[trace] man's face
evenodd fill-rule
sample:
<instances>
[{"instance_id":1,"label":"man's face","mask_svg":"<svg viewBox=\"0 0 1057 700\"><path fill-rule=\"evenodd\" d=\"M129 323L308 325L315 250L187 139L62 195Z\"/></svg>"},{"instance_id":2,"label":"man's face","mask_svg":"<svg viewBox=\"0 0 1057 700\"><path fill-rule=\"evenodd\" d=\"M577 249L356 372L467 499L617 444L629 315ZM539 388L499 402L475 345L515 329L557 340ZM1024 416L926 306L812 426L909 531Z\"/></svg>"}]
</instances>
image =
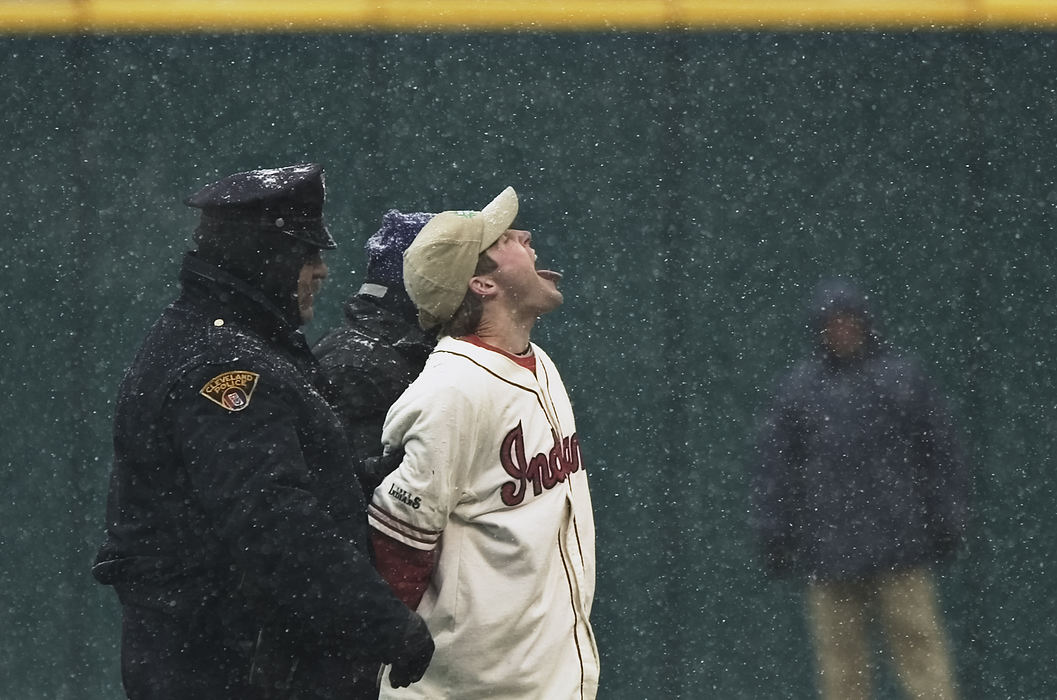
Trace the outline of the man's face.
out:
<instances>
[{"instance_id":1,"label":"man's face","mask_svg":"<svg viewBox=\"0 0 1057 700\"><path fill-rule=\"evenodd\" d=\"M314 301L328 272L328 269L322 258L318 250L305 262L300 271L298 279L297 300L302 325L311 321L314 315Z\"/></svg>"},{"instance_id":2,"label":"man's face","mask_svg":"<svg viewBox=\"0 0 1057 700\"><path fill-rule=\"evenodd\" d=\"M847 358L855 356L863 346L865 339L864 323L861 318L853 314L839 313L831 317L823 330L823 340L830 351L841 358Z\"/></svg>"},{"instance_id":3,"label":"man's face","mask_svg":"<svg viewBox=\"0 0 1057 700\"><path fill-rule=\"evenodd\" d=\"M563 296L557 285L562 275L552 270L536 270L536 254L532 247L532 238L529 232L510 228L487 250L487 254L497 264L498 269L489 274L500 289L505 300L515 309L538 316L556 309L563 302Z\"/></svg>"}]
</instances>

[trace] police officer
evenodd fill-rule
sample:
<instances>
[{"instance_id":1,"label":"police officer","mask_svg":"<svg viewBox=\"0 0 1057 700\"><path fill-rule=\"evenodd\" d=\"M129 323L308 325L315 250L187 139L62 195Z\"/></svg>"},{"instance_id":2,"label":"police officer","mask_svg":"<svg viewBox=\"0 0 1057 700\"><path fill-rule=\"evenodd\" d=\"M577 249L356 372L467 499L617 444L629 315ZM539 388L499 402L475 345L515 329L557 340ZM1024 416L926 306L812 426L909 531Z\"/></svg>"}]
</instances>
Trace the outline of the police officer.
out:
<instances>
[{"instance_id":1,"label":"police officer","mask_svg":"<svg viewBox=\"0 0 1057 700\"><path fill-rule=\"evenodd\" d=\"M423 331L418 323L417 310L403 286L403 255L421 229L434 215L429 213L404 213L392 208L383 217L381 228L364 244L368 262L365 282L345 304L345 325L330 332L313 348L323 370L335 387L335 406L345 422L351 444L356 455L361 486L368 502L375 488L388 473L399 465L401 453L394 452L384 457L379 455L382 427L388 409L421 371L436 341L435 334Z\"/></svg>"},{"instance_id":2,"label":"police officer","mask_svg":"<svg viewBox=\"0 0 1057 700\"><path fill-rule=\"evenodd\" d=\"M325 382L298 326L312 318L314 298L327 271L320 252L336 246L323 221L324 181L320 165L310 164L234 174L206 187L185 201L202 212L194 237L197 249L185 257L180 275L182 292L151 329L120 386L115 415L113 464L107 510L106 537L92 572L100 582L114 586L123 607L122 678L131 699L288 698L376 698L378 665L393 663L394 685L408 685L423 675L434 646L422 619L397 600L371 566L366 547L365 503L351 473L352 456L340 422L323 397Z\"/></svg>"}]
</instances>

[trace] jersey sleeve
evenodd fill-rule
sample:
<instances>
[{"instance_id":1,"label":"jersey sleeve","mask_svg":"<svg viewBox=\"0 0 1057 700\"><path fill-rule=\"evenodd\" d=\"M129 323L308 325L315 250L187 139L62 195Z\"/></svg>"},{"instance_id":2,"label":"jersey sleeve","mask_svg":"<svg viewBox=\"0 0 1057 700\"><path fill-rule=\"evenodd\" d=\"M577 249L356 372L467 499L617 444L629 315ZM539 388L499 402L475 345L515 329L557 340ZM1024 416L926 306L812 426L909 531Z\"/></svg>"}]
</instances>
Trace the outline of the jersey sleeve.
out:
<instances>
[{"instance_id":1,"label":"jersey sleeve","mask_svg":"<svg viewBox=\"0 0 1057 700\"><path fill-rule=\"evenodd\" d=\"M469 396L457 386L431 387L420 381L412 385L390 410L383 431L383 442L387 449L403 448L404 457L399 467L386 477L374 493L368 512L369 524L378 531L410 547L422 550L434 550L450 515L458 502L472 462L477 441L479 411Z\"/></svg>"}]
</instances>

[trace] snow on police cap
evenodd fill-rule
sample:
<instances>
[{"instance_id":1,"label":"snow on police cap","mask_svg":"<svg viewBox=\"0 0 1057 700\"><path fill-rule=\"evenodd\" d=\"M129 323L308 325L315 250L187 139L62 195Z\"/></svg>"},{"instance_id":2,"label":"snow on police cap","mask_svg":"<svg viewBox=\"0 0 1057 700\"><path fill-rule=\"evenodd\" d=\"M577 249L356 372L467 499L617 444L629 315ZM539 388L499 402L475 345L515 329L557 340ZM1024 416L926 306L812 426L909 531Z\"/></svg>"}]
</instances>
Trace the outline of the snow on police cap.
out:
<instances>
[{"instance_id":1,"label":"snow on police cap","mask_svg":"<svg viewBox=\"0 0 1057 700\"><path fill-rule=\"evenodd\" d=\"M337 245L323 221L322 210L325 197L324 170L320 164L300 164L274 169L262 169L236 173L204 187L186 199L184 204L202 210L202 220L216 226L231 224L251 225L258 230L275 230L320 249L333 249Z\"/></svg>"},{"instance_id":2,"label":"snow on police cap","mask_svg":"<svg viewBox=\"0 0 1057 700\"><path fill-rule=\"evenodd\" d=\"M518 212L518 199L513 187L508 187L480 211L447 211L439 213L426 224L404 254L403 268L405 288L418 309L420 326L428 329L450 320L466 295L469 282L477 265L479 255L492 245L512 224Z\"/></svg>"}]
</instances>

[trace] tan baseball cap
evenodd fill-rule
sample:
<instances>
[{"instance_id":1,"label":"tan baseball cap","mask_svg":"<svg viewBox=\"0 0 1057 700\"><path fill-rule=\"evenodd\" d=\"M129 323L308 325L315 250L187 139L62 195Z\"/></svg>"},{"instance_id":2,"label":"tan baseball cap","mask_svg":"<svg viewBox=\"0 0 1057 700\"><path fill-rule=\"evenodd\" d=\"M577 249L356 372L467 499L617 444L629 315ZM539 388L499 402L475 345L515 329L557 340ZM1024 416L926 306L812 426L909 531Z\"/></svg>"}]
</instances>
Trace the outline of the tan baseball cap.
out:
<instances>
[{"instance_id":1,"label":"tan baseball cap","mask_svg":"<svg viewBox=\"0 0 1057 700\"><path fill-rule=\"evenodd\" d=\"M480 211L444 211L433 217L422 229L403 256L404 281L406 290L419 311L419 321L423 328L431 328L449 320L463 301L480 254L492 245L512 224L518 212L518 199L513 187L508 187Z\"/></svg>"}]
</instances>

